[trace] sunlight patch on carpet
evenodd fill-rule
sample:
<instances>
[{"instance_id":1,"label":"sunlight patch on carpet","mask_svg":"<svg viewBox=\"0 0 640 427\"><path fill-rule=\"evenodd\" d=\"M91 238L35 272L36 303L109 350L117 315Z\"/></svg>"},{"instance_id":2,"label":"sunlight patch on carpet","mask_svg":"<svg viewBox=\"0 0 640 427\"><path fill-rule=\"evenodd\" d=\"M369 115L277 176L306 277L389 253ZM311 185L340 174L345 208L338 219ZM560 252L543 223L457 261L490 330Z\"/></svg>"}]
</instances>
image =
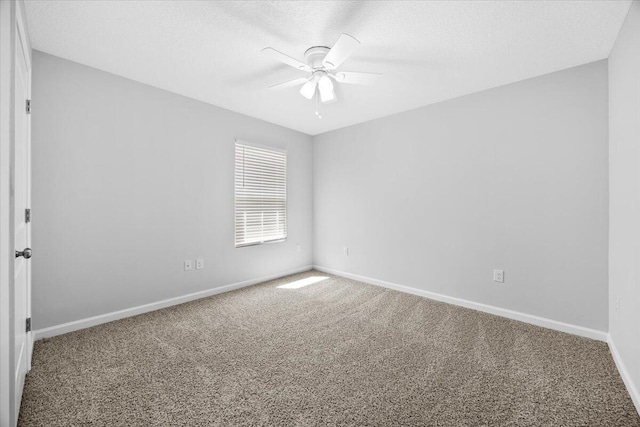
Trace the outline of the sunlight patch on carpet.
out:
<instances>
[{"instance_id":1,"label":"sunlight patch on carpet","mask_svg":"<svg viewBox=\"0 0 640 427\"><path fill-rule=\"evenodd\" d=\"M298 289L330 278L326 276L312 276L292 282L279 286L276 288L287 289Z\"/></svg>"}]
</instances>

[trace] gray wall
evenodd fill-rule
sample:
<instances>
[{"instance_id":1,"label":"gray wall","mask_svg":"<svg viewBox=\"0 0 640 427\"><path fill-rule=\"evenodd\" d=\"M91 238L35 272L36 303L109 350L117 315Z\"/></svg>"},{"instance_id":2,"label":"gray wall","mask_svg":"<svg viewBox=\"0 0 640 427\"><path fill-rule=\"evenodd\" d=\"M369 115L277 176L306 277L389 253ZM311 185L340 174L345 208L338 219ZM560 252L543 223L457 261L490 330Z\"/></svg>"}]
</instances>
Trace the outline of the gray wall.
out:
<instances>
[{"instance_id":1,"label":"gray wall","mask_svg":"<svg viewBox=\"0 0 640 427\"><path fill-rule=\"evenodd\" d=\"M608 206L608 133L607 64L604 60L323 134L314 138L314 261L316 265L604 331L608 328L607 300ZM505 284L493 283L493 268L505 269ZM349 247L349 256L343 256L343 247Z\"/></svg>"},{"instance_id":2,"label":"gray wall","mask_svg":"<svg viewBox=\"0 0 640 427\"><path fill-rule=\"evenodd\" d=\"M34 52L33 83L33 262L33 316L36 329L285 271L311 264L312 204L312 150L309 136L39 52ZM288 242L234 249L233 214L234 138L285 148L288 152ZM204 270L183 271L183 260L204 257ZM296 243L301 243L302 253L296 253Z\"/></svg>"},{"instance_id":3,"label":"gray wall","mask_svg":"<svg viewBox=\"0 0 640 427\"><path fill-rule=\"evenodd\" d=\"M607 331L608 172L607 61L602 61L528 80L317 136L312 144L309 136L35 51L33 85L34 110L33 121L33 315L36 329L272 274L312 264L349 272L600 330ZM289 149L289 241L239 249L233 247L233 142L234 137ZM184 272L182 261L203 256L206 269ZM505 269L505 284L492 283L492 269ZM312 217L315 232L314 255L312 260ZM302 254L296 253L295 244L302 244ZM350 256L341 254L346 245Z\"/></svg>"},{"instance_id":4,"label":"gray wall","mask_svg":"<svg viewBox=\"0 0 640 427\"><path fill-rule=\"evenodd\" d=\"M609 58L609 96L610 226L609 284L610 288L609 319L611 337L638 391L640 386L640 2L635 1L632 5ZM619 311L616 309L616 298L620 300Z\"/></svg>"}]
</instances>

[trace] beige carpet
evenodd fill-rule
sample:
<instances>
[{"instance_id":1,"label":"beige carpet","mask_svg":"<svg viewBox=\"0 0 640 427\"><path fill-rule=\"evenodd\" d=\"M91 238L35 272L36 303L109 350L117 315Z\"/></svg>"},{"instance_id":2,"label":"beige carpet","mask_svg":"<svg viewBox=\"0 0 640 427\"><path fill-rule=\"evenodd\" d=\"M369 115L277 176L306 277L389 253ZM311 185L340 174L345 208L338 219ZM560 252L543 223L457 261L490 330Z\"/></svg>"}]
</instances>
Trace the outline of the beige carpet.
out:
<instances>
[{"instance_id":1,"label":"beige carpet","mask_svg":"<svg viewBox=\"0 0 640 427\"><path fill-rule=\"evenodd\" d=\"M19 426L233 426L240 425L295 426L346 425L365 426L640 426L640 420L620 378L606 344L317 272L309 272L37 342L31 372L27 378L19 422ZM297 280L322 275L329 278L306 286Z\"/></svg>"}]
</instances>

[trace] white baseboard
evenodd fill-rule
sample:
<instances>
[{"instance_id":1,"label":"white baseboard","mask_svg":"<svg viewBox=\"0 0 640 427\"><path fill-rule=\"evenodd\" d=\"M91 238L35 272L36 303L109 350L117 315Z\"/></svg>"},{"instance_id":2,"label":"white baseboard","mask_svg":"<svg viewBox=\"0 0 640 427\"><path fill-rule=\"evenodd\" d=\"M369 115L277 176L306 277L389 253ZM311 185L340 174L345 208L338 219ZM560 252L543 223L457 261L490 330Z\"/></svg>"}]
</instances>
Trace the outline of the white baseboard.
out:
<instances>
[{"instance_id":1,"label":"white baseboard","mask_svg":"<svg viewBox=\"0 0 640 427\"><path fill-rule=\"evenodd\" d=\"M315 265L313 269L335 275L348 278L367 283L439 301L488 313L563 332L572 334L597 340L607 342L608 333L606 332L566 323L524 313L471 301L436 293L415 288L375 279L337 270Z\"/></svg>"},{"instance_id":2,"label":"white baseboard","mask_svg":"<svg viewBox=\"0 0 640 427\"><path fill-rule=\"evenodd\" d=\"M625 385L628 392L635 406L637 412L640 414L640 393L638 389L635 385L631 377L628 372L624 363L620 355L610 334L608 334L608 343L611 354L613 359Z\"/></svg>"},{"instance_id":3,"label":"white baseboard","mask_svg":"<svg viewBox=\"0 0 640 427\"><path fill-rule=\"evenodd\" d=\"M180 296L126 309L78 320L33 331L34 341L67 333L136 315L203 298L223 293L275 279L289 275L307 271L312 269L311 264L303 267L253 279Z\"/></svg>"}]
</instances>

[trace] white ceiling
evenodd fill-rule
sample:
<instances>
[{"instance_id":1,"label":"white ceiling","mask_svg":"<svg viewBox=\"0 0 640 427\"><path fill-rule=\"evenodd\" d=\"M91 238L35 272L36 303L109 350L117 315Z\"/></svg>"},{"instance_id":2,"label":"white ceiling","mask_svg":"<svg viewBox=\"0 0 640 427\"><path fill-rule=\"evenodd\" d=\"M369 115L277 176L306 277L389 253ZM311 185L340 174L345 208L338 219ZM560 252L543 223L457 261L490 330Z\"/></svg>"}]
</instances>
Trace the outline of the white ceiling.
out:
<instances>
[{"instance_id":1,"label":"white ceiling","mask_svg":"<svg viewBox=\"0 0 640 427\"><path fill-rule=\"evenodd\" d=\"M243 1L212 2L198 1L28 1L26 7L33 47L38 50L313 135L489 88L601 59L607 57L630 6L631 1L334 1L267 2ZM314 116L314 103L302 97L296 88L275 91L267 90L268 86L306 75L259 53L262 48L269 46L302 60L304 51L313 44L331 46L343 31L354 36L363 43L352 57L342 64L340 70L384 73L373 87L340 84L336 91L338 102L321 107L323 119Z\"/></svg>"}]
</instances>

